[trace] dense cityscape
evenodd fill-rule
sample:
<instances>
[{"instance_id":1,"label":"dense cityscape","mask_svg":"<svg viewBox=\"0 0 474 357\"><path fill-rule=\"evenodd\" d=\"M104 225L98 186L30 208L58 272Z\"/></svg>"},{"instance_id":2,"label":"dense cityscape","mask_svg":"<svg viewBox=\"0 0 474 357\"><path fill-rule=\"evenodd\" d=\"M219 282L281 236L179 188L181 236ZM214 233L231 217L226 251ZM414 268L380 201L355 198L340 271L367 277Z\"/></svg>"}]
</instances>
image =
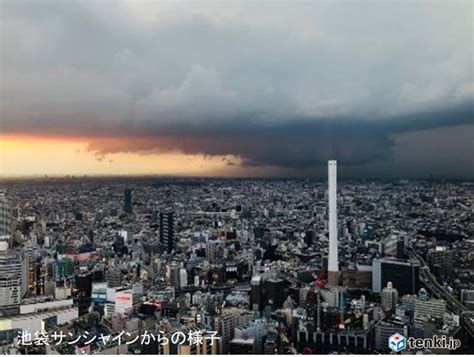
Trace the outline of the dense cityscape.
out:
<instances>
[{"instance_id":1,"label":"dense cityscape","mask_svg":"<svg viewBox=\"0 0 474 357\"><path fill-rule=\"evenodd\" d=\"M0 203L0 348L3 353L18 354L267 354L390 353L388 339L395 334L420 340L442 335L448 341L461 341L451 352L448 345L416 347L407 344L402 353L473 353L474 289L473 186L471 182L425 181L336 180L336 162L329 161L329 179L230 179L137 177L133 178L78 177L2 180Z\"/></svg>"}]
</instances>

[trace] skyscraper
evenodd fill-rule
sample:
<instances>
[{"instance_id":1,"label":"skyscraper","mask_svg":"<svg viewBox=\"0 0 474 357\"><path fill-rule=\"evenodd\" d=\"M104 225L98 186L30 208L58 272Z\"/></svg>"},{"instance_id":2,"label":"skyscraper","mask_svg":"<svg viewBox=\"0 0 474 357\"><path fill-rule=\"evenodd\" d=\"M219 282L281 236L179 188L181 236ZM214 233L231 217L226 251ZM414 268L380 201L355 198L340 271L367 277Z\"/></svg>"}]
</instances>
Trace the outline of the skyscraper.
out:
<instances>
[{"instance_id":1,"label":"skyscraper","mask_svg":"<svg viewBox=\"0 0 474 357\"><path fill-rule=\"evenodd\" d=\"M239 314L239 310L235 308L229 309L224 309L221 314L217 321L216 325L218 326L219 332L222 337L221 344L221 354L228 354L230 347L230 342L234 337L235 332L235 328L238 322Z\"/></svg>"},{"instance_id":2,"label":"skyscraper","mask_svg":"<svg viewBox=\"0 0 474 357\"><path fill-rule=\"evenodd\" d=\"M132 213L132 190L130 189L125 189L124 192L124 211L127 213Z\"/></svg>"},{"instance_id":3,"label":"skyscraper","mask_svg":"<svg viewBox=\"0 0 474 357\"><path fill-rule=\"evenodd\" d=\"M374 259L372 265L372 288L373 292L380 293L385 285L389 282L391 282L393 287L398 290L399 295L402 296L408 294L416 294L420 287L419 275L420 265L419 261L409 261L385 258L380 259Z\"/></svg>"},{"instance_id":4,"label":"skyscraper","mask_svg":"<svg viewBox=\"0 0 474 357\"><path fill-rule=\"evenodd\" d=\"M390 256L401 259L404 257L404 242L402 238L395 235L393 235L384 239L383 243L383 247L384 255L386 256Z\"/></svg>"},{"instance_id":5,"label":"skyscraper","mask_svg":"<svg viewBox=\"0 0 474 357\"><path fill-rule=\"evenodd\" d=\"M159 230L160 234L160 242L163 248L167 253L171 253L175 249L174 232L174 216L173 212L160 212L160 226Z\"/></svg>"},{"instance_id":6,"label":"skyscraper","mask_svg":"<svg viewBox=\"0 0 474 357\"><path fill-rule=\"evenodd\" d=\"M169 275L170 281L170 285L176 289L180 289L180 266L176 264L172 264L170 267Z\"/></svg>"},{"instance_id":7,"label":"skyscraper","mask_svg":"<svg viewBox=\"0 0 474 357\"><path fill-rule=\"evenodd\" d=\"M4 193L0 192L0 237L6 237L2 239L9 239L11 235L12 221L12 210L10 204L7 199Z\"/></svg>"},{"instance_id":8,"label":"skyscraper","mask_svg":"<svg viewBox=\"0 0 474 357\"><path fill-rule=\"evenodd\" d=\"M265 281L265 294L267 303L273 311L281 307L285 299L285 290L288 286L288 284L285 280L278 278L271 278Z\"/></svg>"},{"instance_id":9,"label":"skyscraper","mask_svg":"<svg viewBox=\"0 0 474 357\"><path fill-rule=\"evenodd\" d=\"M339 279L338 253L337 220L337 160L328 160L328 174L329 218L329 248L328 271L328 284L332 286L337 286Z\"/></svg>"},{"instance_id":10,"label":"skyscraper","mask_svg":"<svg viewBox=\"0 0 474 357\"><path fill-rule=\"evenodd\" d=\"M385 312L394 311L397 303L398 301L398 293L397 289L393 288L392 282L388 282L386 287L382 290L381 298L381 302L382 308Z\"/></svg>"},{"instance_id":11,"label":"skyscraper","mask_svg":"<svg viewBox=\"0 0 474 357\"><path fill-rule=\"evenodd\" d=\"M255 310L259 311L261 309L262 301L262 279L260 275L255 275L257 276L252 277L251 282L251 307Z\"/></svg>"},{"instance_id":12,"label":"skyscraper","mask_svg":"<svg viewBox=\"0 0 474 357\"><path fill-rule=\"evenodd\" d=\"M19 311L21 297L22 275L22 263L20 258L16 256L0 256L0 316L16 315Z\"/></svg>"}]
</instances>

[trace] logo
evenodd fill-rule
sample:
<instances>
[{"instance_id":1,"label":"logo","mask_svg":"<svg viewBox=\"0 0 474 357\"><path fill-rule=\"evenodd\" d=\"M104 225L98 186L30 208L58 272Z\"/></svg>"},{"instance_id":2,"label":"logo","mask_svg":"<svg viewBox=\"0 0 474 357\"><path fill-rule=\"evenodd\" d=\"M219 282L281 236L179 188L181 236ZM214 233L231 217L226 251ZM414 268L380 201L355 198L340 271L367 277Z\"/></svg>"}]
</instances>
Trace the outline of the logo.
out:
<instances>
[{"instance_id":1,"label":"logo","mask_svg":"<svg viewBox=\"0 0 474 357\"><path fill-rule=\"evenodd\" d=\"M389 337L388 341L388 345L391 350L395 352L399 352L405 349L406 347L407 341L406 337L400 334L397 333Z\"/></svg>"},{"instance_id":2,"label":"logo","mask_svg":"<svg viewBox=\"0 0 474 357\"><path fill-rule=\"evenodd\" d=\"M455 350L461 346L461 341L450 336L449 338L445 335L439 336L435 335L430 338L420 338L416 339L411 336L408 340L408 345L410 349L417 350L430 349L428 350L437 349L442 349Z\"/></svg>"}]
</instances>

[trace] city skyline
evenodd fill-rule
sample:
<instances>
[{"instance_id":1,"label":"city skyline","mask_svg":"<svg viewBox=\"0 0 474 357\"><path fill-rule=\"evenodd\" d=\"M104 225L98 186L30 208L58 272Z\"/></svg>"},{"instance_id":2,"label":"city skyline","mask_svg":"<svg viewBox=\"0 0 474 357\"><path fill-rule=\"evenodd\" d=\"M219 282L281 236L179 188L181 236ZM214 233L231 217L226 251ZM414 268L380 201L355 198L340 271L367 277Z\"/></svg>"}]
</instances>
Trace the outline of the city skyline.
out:
<instances>
[{"instance_id":1,"label":"city skyline","mask_svg":"<svg viewBox=\"0 0 474 357\"><path fill-rule=\"evenodd\" d=\"M474 175L472 158L474 129L473 105L472 2L393 2L381 4L371 1L356 4L321 2L265 2L233 2L227 6L213 2L103 2L15 1L3 0L1 4L1 92L0 177L86 175L157 175L223 177L324 177L328 158L338 159L340 178L449 178L472 179Z\"/></svg>"},{"instance_id":2,"label":"city skyline","mask_svg":"<svg viewBox=\"0 0 474 357\"><path fill-rule=\"evenodd\" d=\"M194 180L118 179L32 180L3 182L0 197L0 331L0 351L12 354L62 354L87 353L130 354L279 354L386 354L391 351L428 354L452 350L456 353L472 354L474 293L472 281L472 184L457 182L371 181L337 182L336 161L329 160L326 180ZM196 332L208 342L201 344L190 338ZM179 335L190 339L177 340Z\"/></svg>"}]
</instances>

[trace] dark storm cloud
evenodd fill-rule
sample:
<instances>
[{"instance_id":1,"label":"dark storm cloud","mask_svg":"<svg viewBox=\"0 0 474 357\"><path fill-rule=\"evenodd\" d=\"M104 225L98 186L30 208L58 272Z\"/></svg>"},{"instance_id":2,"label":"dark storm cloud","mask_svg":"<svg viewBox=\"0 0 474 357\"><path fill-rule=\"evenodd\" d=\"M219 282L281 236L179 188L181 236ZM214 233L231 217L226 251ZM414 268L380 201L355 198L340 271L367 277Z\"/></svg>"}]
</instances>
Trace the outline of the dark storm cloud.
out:
<instances>
[{"instance_id":1,"label":"dark storm cloud","mask_svg":"<svg viewBox=\"0 0 474 357\"><path fill-rule=\"evenodd\" d=\"M178 149L187 154L222 155L233 155L242 157L244 166L277 166L296 169L303 169L325 163L328 158L337 158L342 165L363 165L378 161L392 162L392 150L395 143L395 137L406 132L418 132L432 129L466 125L472 123L471 108L467 106L431 113L420 113L378 121L349 118L340 118L336 121L329 119L296 118L267 127L250 120L233 123L191 128L183 126L179 128L175 126L155 128L148 126L142 130L130 131L127 138L107 139L91 139L89 149L103 154L119 152L132 152L151 153L167 150ZM450 141L442 143L449 146Z\"/></svg>"},{"instance_id":2,"label":"dark storm cloud","mask_svg":"<svg viewBox=\"0 0 474 357\"><path fill-rule=\"evenodd\" d=\"M351 167L380 162L392 162L397 136L410 132L454 127L473 123L472 2L411 2L409 6L402 2L384 3L282 2L182 3L178 2L2 1L1 128L3 132L16 134L69 135L88 137L90 149L101 155L117 152L151 153L173 149L192 154L241 156L244 166L275 166L299 170L323 164L330 156ZM457 138L447 138L446 151Z\"/></svg>"}]
</instances>

